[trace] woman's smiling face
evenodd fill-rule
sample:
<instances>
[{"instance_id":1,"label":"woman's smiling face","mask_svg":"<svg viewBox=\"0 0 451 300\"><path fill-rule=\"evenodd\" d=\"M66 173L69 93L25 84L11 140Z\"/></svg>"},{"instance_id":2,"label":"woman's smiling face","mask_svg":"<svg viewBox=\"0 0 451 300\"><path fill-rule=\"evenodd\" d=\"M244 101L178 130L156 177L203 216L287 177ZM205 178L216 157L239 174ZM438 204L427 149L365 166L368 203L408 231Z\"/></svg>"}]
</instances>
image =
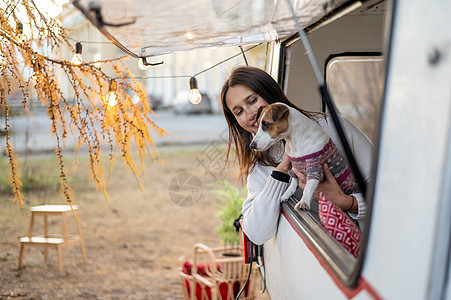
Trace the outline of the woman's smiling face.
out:
<instances>
[{"instance_id":1,"label":"woman's smiling face","mask_svg":"<svg viewBox=\"0 0 451 300\"><path fill-rule=\"evenodd\" d=\"M248 87L241 84L237 84L230 87L229 88L226 95L226 105L231 111L235 117L238 123L242 128L251 133L256 134L258 130L258 124L256 118L257 112L259 107L268 105L268 102L266 101L254 91Z\"/></svg>"}]
</instances>

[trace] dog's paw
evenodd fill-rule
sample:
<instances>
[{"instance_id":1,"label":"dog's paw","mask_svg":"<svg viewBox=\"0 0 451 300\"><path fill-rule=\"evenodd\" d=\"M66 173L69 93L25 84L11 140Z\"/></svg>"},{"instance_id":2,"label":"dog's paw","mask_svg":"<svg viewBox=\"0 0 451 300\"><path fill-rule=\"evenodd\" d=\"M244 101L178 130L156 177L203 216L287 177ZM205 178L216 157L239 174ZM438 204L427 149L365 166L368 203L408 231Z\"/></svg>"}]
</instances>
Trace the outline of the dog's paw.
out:
<instances>
[{"instance_id":1,"label":"dog's paw","mask_svg":"<svg viewBox=\"0 0 451 300\"><path fill-rule=\"evenodd\" d=\"M291 195L289 193L285 193L281 196L281 200L279 200L283 203L287 202Z\"/></svg>"},{"instance_id":2,"label":"dog's paw","mask_svg":"<svg viewBox=\"0 0 451 300\"><path fill-rule=\"evenodd\" d=\"M295 190L290 189L289 187L283 194L281 197L281 202L287 202L290 197L294 195L295 191Z\"/></svg>"},{"instance_id":3,"label":"dog's paw","mask_svg":"<svg viewBox=\"0 0 451 300\"><path fill-rule=\"evenodd\" d=\"M302 198L295 206L294 208L296 211L305 210L310 210L310 203L306 201Z\"/></svg>"},{"instance_id":4,"label":"dog's paw","mask_svg":"<svg viewBox=\"0 0 451 300\"><path fill-rule=\"evenodd\" d=\"M300 201L295 205L294 210L299 212L301 208L301 202Z\"/></svg>"},{"instance_id":5,"label":"dog's paw","mask_svg":"<svg viewBox=\"0 0 451 300\"><path fill-rule=\"evenodd\" d=\"M296 190L298 185L296 180L292 178L292 180L290 183L290 184L287 189L281 197L281 202L286 202L289 198L295 194Z\"/></svg>"}]
</instances>

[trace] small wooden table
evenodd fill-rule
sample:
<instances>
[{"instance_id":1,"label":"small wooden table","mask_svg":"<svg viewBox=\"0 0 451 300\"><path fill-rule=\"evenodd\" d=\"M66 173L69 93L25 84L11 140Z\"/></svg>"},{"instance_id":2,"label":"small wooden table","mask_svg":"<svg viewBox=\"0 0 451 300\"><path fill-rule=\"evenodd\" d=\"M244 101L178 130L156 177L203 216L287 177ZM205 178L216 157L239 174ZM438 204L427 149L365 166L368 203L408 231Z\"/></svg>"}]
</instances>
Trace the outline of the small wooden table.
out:
<instances>
[{"instance_id":1,"label":"small wooden table","mask_svg":"<svg viewBox=\"0 0 451 300\"><path fill-rule=\"evenodd\" d=\"M45 262L47 262L48 256L48 248L53 247L57 249L58 259L58 267L59 271L62 271L62 247L72 244L80 244L83 259L85 263L87 262L86 251L85 252L84 240L82 234L79 215L77 213L77 221L78 235L67 235L67 225L66 214L72 214L72 210L77 211L79 206L75 205L63 205L41 205L41 206L30 207L31 216L28 236L20 238L19 270L22 266L23 251L25 245L38 246L44 247L44 256ZM48 234L48 216L62 216L62 234ZM33 236L34 218L38 215L42 215L44 218L44 234L42 235Z\"/></svg>"}]
</instances>

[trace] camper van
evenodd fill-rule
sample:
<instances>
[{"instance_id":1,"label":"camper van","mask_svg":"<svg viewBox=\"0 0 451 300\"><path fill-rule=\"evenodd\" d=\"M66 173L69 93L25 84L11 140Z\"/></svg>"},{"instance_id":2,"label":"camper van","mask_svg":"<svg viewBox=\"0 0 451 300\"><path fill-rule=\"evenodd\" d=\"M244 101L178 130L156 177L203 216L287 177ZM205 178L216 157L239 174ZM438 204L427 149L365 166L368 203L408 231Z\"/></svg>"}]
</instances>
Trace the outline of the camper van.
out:
<instances>
[{"instance_id":1,"label":"camper van","mask_svg":"<svg viewBox=\"0 0 451 300\"><path fill-rule=\"evenodd\" d=\"M308 38L337 110L360 128L374 143L371 180L367 186L366 201L368 205L367 218L363 227L359 259L350 258L345 251L339 250L329 236L323 237L323 228L306 212L298 213L292 210L293 204L284 204L276 239L291 239L290 250L280 249L280 272L286 285L283 291L278 290L274 299L426 299L451 299L449 288L450 255L451 161L451 102L450 93L451 73L449 20L442 11L451 7L451 2L397 1L350 1L347 5L330 17L307 28ZM303 108L328 111L322 99L302 41L296 35L279 43L272 43L272 53L268 56L269 69L283 87L290 99ZM271 280L268 280L268 291L271 296ZM296 237L298 245L292 246Z\"/></svg>"},{"instance_id":2,"label":"camper van","mask_svg":"<svg viewBox=\"0 0 451 300\"><path fill-rule=\"evenodd\" d=\"M98 6L90 8L90 1L72 1L114 44L135 57L149 57L163 53L200 47L248 46L263 43L267 46L266 69L280 84L291 101L305 109L330 113L332 108L350 120L365 133L374 145L371 164L371 178L366 184L366 219L360 223L360 252L355 258L331 236L320 222L308 210L294 211L295 200L282 203L276 240L279 245L277 259L266 263L266 288L271 299L451 299L450 283L451 215L451 43L451 1L390 0L242 1L175 1L171 4L158 1L124 1L130 10L108 11L108 1L100 1ZM200 21L184 21L195 7ZM126 26L110 26L107 20L123 21ZM153 14L152 18L136 13L140 10ZM328 92L326 96L319 90L325 86Z\"/></svg>"}]
</instances>

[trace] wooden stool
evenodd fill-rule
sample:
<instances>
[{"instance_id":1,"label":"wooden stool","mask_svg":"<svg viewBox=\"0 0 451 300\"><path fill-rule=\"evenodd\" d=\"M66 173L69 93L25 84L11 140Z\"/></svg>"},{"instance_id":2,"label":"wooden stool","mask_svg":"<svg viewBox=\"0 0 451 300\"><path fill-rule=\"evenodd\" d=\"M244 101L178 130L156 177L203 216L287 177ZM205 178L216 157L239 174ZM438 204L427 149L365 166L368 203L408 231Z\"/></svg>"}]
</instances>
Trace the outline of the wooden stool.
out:
<instances>
[{"instance_id":1,"label":"wooden stool","mask_svg":"<svg viewBox=\"0 0 451 300\"><path fill-rule=\"evenodd\" d=\"M22 265L23 251L25 245L38 246L44 247L44 256L45 262L47 262L48 256L48 248L53 247L57 248L58 260L58 267L59 271L62 271L62 247L76 243L80 244L82 254L85 264L87 260L80 222L80 218L77 214L78 220L77 225L78 231L78 235L67 235L67 229L66 214L68 213L73 214L70 205L43 205L30 208L31 213L31 217L28 236L20 238L19 270ZM58 215L62 216L62 220L63 234L48 234L48 216ZM44 235L33 236L34 219L36 215L42 215L44 218ZM74 211L78 210L78 205L73 205L72 207Z\"/></svg>"}]
</instances>

